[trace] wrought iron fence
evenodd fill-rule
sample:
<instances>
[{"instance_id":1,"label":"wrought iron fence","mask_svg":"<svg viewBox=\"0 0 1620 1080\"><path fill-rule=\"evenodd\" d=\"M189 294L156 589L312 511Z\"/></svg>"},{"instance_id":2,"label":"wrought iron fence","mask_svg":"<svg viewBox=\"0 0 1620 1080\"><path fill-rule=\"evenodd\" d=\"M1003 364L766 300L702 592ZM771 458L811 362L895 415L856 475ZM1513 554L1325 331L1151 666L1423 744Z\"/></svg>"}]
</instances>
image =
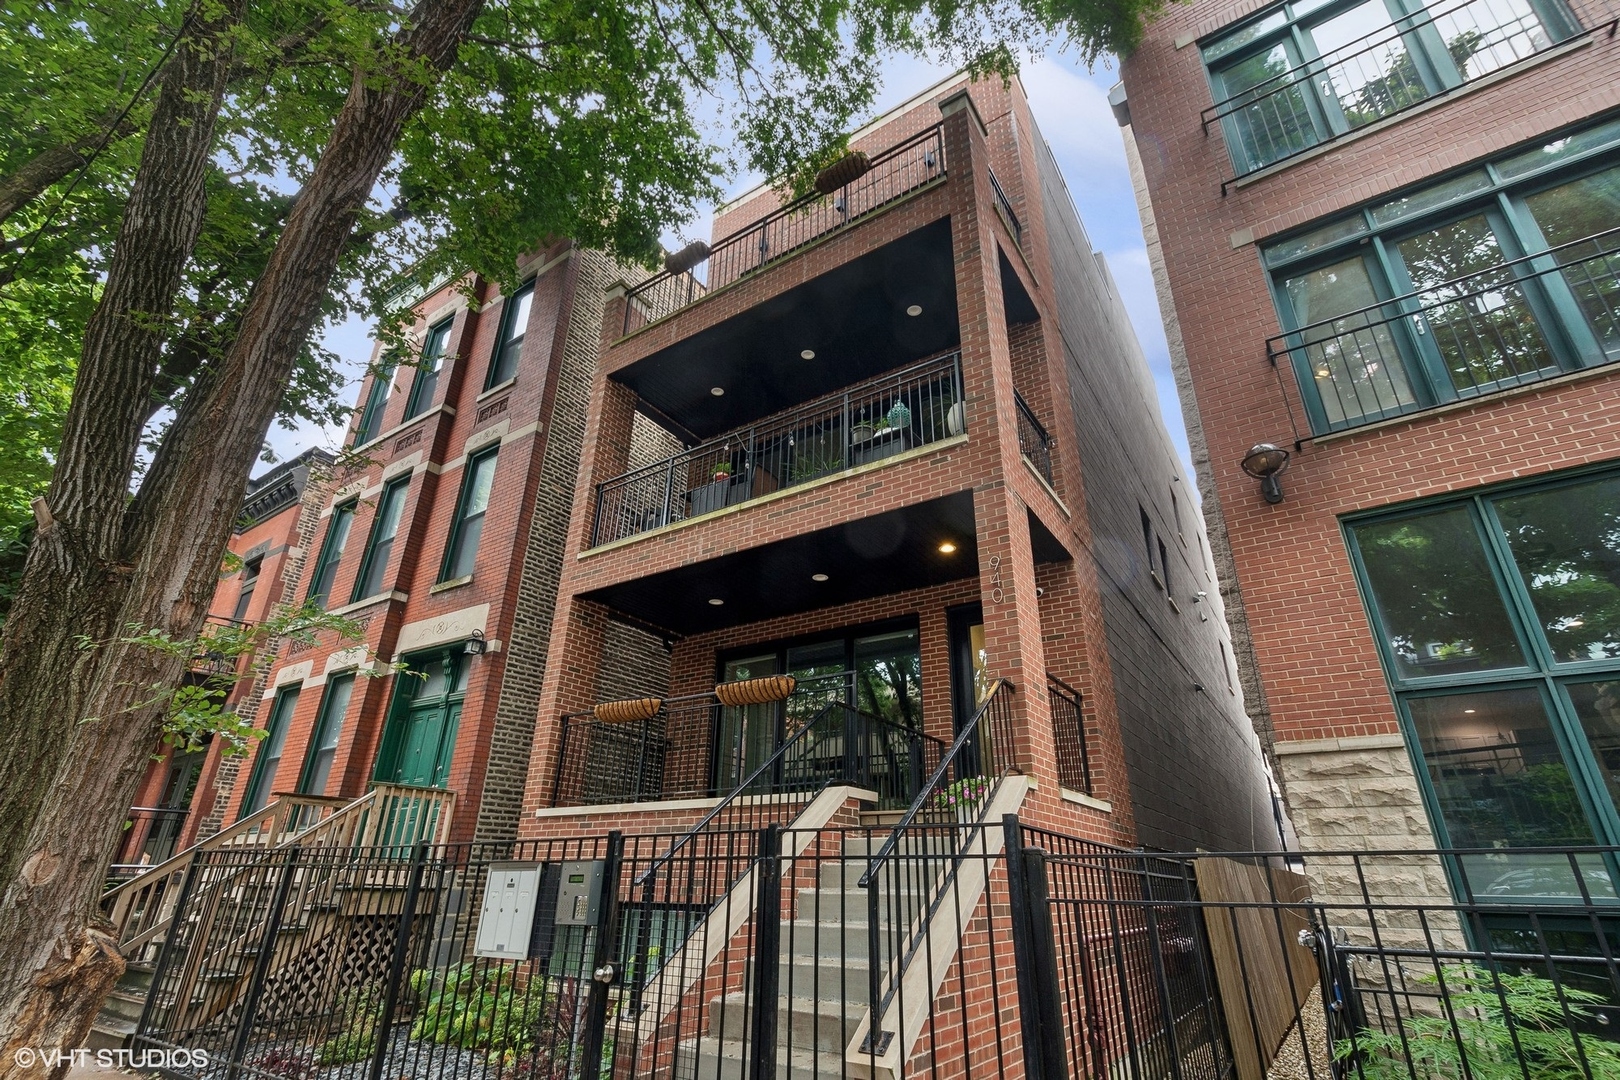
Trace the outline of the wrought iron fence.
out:
<instances>
[{"instance_id":1,"label":"wrought iron fence","mask_svg":"<svg viewBox=\"0 0 1620 1080\"><path fill-rule=\"evenodd\" d=\"M893 371L755 423L598 485L592 546L613 542L814 480L962 433L965 429L959 353L953 352Z\"/></svg>"},{"instance_id":2,"label":"wrought iron fence","mask_svg":"<svg viewBox=\"0 0 1620 1080\"><path fill-rule=\"evenodd\" d=\"M1019 218L993 170L986 169L995 204L1015 242L1021 247L1022 241L1022 226Z\"/></svg>"},{"instance_id":3,"label":"wrought iron fence","mask_svg":"<svg viewBox=\"0 0 1620 1080\"><path fill-rule=\"evenodd\" d=\"M1552 377L1562 371L1549 340L1558 337L1539 315L1567 301L1571 319L1586 322L1606 363L1620 358L1620 228L1615 228L1312 323L1266 341L1269 361L1290 360L1306 394L1313 392L1322 414L1312 422L1315 430L1337 430L1430 408L1452 397L1466 397ZM1422 378L1428 368L1439 369L1433 381ZM1424 387L1439 382L1435 393Z\"/></svg>"},{"instance_id":4,"label":"wrought iron fence","mask_svg":"<svg viewBox=\"0 0 1620 1080\"><path fill-rule=\"evenodd\" d=\"M946 175L946 166L942 124L933 126L872 157L870 170L829 196L817 193L795 200L716 242L707 257L707 272L703 281L691 270L679 273L661 272L629 289L622 332L626 334L678 311L708 294L783 258L807 244L872 213Z\"/></svg>"},{"instance_id":5,"label":"wrought iron fence","mask_svg":"<svg viewBox=\"0 0 1620 1080\"><path fill-rule=\"evenodd\" d=\"M1052 460L1053 440L1023 398L1015 392L1015 401L1018 419L1018 433L1020 452L1049 485L1055 485Z\"/></svg>"},{"instance_id":6,"label":"wrought iron fence","mask_svg":"<svg viewBox=\"0 0 1620 1080\"><path fill-rule=\"evenodd\" d=\"M1240 145L1232 156L1239 165L1235 179L1289 158L1339 136L1337 127L1322 110L1337 109L1344 130L1352 130L1422 103L1437 93L1424 80L1412 56L1412 40L1437 33L1445 42L1464 83L1570 40L1583 30L1560 36L1527 4L1505 4L1498 0L1442 1L1416 15L1390 23L1322 55L1273 74L1201 111L1201 123L1206 136L1211 124L1230 119ZM1312 89L1313 83L1321 87L1320 97Z\"/></svg>"},{"instance_id":7,"label":"wrought iron fence","mask_svg":"<svg viewBox=\"0 0 1620 1080\"><path fill-rule=\"evenodd\" d=\"M1088 795L1094 794L1086 731L1083 717L1082 700L1080 692L1048 672L1047 685L1056 749L1057 768L1060 781L1065 788Z\"/></svg>"}]
</instances>

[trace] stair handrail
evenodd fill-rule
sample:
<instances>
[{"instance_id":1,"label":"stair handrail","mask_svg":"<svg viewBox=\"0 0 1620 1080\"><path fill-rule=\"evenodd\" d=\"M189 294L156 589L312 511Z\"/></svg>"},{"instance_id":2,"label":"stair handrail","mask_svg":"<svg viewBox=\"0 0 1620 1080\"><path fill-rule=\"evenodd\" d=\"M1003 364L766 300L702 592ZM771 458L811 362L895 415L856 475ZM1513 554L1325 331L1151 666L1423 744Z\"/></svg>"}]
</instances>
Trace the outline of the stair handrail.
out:
<instances>
[{"instance_id":1,"label":"stair handrail","mask_svg":"<svg viewBox=\"0 0 1620 1080\"><path fill-rule=\"evenodd\" d=\"M984 758L985 750L994 751L994 738L988 747L976 738L989 716L993 726L995 713L1004 708L1015 687L1010 679L996 678L970 720L962 726L950 748L877 853L872 856L857 886L868 891L869 1000L871 1009L868 1045L878 1048L883 1013L887 1009L920 943L924 940L951 876L960 864L967 843L955 844L934 893L927 896L914 932L896 948L888 988L884 991L882 953L878 875L894 858L899 843L928 805L946 790L945 778L954 765L966 760L967 746L974 745L980 755L973 776L986 778L987 785L973 800L971 820L977 823L998 792L1002 778L1012 772L1012 755L988 776ZM969 779L958 774L957 782Z\"/></svg>"}]
</instances>

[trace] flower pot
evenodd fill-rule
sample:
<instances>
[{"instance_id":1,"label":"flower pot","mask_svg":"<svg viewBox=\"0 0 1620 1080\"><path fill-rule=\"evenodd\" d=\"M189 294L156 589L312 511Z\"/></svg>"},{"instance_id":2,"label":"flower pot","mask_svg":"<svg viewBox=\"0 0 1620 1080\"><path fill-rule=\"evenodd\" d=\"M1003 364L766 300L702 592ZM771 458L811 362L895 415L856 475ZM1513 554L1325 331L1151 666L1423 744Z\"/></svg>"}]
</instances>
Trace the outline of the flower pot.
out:
<instances>
[{"instance_id":1,"label":"flower pot","mask_svg":"<svg viewBox=\"0 0 1620 1080\"><path fill-rule=\"evenodd\" d=\"M867 442L871 440L875 432L874 426L870 423L862 422L851 426L851 444Z\"/></svg>"},{"instance_id":2,"label":"flower pot","mask_svg":"<svg viewBox=\"0 0 1620 1080\"><path fill-rule=\"evenodd\" d=\"M965 406L963 402L957 402L949 410L946 417L946 425L950 435L955 436L962 434L965 429Z\"/></svg>"}]
</instances>

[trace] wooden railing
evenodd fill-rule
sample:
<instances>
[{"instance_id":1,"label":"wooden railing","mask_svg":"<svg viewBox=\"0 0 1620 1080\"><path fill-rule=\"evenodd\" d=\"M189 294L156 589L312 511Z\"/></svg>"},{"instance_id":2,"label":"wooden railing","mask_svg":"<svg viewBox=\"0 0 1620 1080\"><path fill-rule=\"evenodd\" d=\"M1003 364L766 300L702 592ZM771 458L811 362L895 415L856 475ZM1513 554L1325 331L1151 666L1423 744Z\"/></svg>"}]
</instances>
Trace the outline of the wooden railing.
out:
<instances>
[{"instance_id":1,"label":"wooden railing","mask_svg":"<svg viewBox=\"0 0 1620 1080\"><path fill-rule=\"evenodd\" d=\"M102 905L113 924L122 955L133 960L158 943L170 926L186 878L199 851L257 849L268 852L296 842L303 846L371 848L411 846L419 842L446 843L455 801L454 791L377 783L370 792L356 800L278 793L266 807L103 894ZM224 880L193 883L192 889L223 887Z\"/></svg>"}]
</instances>

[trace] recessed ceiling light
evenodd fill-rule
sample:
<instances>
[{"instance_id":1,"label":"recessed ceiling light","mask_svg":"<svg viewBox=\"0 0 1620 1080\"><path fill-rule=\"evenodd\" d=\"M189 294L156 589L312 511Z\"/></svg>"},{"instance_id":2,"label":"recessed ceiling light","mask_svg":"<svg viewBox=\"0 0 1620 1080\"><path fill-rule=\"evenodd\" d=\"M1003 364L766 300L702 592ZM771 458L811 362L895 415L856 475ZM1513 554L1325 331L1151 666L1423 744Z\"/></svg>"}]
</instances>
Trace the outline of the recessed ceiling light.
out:
<instances>
[{"instance_id":1,"label":"recessed ceiling light","mask_svg":"<svg viewBox=\"0 0 1620 1080\"><path fill-rule=\"evenodd\" d=\"M807 360L811 360L815 359L816 355L815 351L811 349L803 349L800 354L801 358Z\"/></svg>"},{"instance_id":2,"label":"recessed ceiling light","mask_svg":"<svg viewBox=\"0 0 1620 1080\"><path fill-rule=\"evenodd\" d=\"M825 582L829 580L829 576L824 573L816 573L811 576L813 581L818 582Z\"/></svg>"},{"instance_id":3,"label":"recessed ceiling light","mask_svg":"<svg viewBox=\"0 0 1620 1080\"><path fill-rule=\"evenodd\" d=\"M1465 714L1475 714L1476 710L1471 708L1463 710Z\"/></svg>"},{"instance_id":4,"label":"recessed ceiling light","mask_svg":"<svg viewBox=\"0 0 1620 1080\"><path fill-rule=\"evenodd\" d=\"M718 386L716 386L711 388L710 392L712 396L719 397L725 395L725 388Z\"/></svg>"},{"instance_id":5,"label":"recessed ceiling light","mask_svg":"<svg viewBox=\"0 0 1620 1080\"><path fill-rule=\"evenodd\" d=\"M707 603L712 606L721 606L724 604L724 600L720 598L710 598Z\"/></svg>"},{"instance_id":6,"label":"recessed ceiling light","mask_svg":"<svg viewBox=\"0 0 1620 1080\"><path fill-rule=\"evenodd\" d=\"M956 552L957 546L954 542L948 541L944 541L938 545L937 550L943 554L952 554Z\"/></svg>"},{"instance_id":7,"label":"recessed ceiling light","mask_svg":"<svg viewBox=\"0 0 1620 1080\"><path fill-rule=\"evenodd\" d=\"M921 306L916 304L912 304L905 309L908 316L915 317L920 316L923 310Z\"/></svg>"}]
</instances>

